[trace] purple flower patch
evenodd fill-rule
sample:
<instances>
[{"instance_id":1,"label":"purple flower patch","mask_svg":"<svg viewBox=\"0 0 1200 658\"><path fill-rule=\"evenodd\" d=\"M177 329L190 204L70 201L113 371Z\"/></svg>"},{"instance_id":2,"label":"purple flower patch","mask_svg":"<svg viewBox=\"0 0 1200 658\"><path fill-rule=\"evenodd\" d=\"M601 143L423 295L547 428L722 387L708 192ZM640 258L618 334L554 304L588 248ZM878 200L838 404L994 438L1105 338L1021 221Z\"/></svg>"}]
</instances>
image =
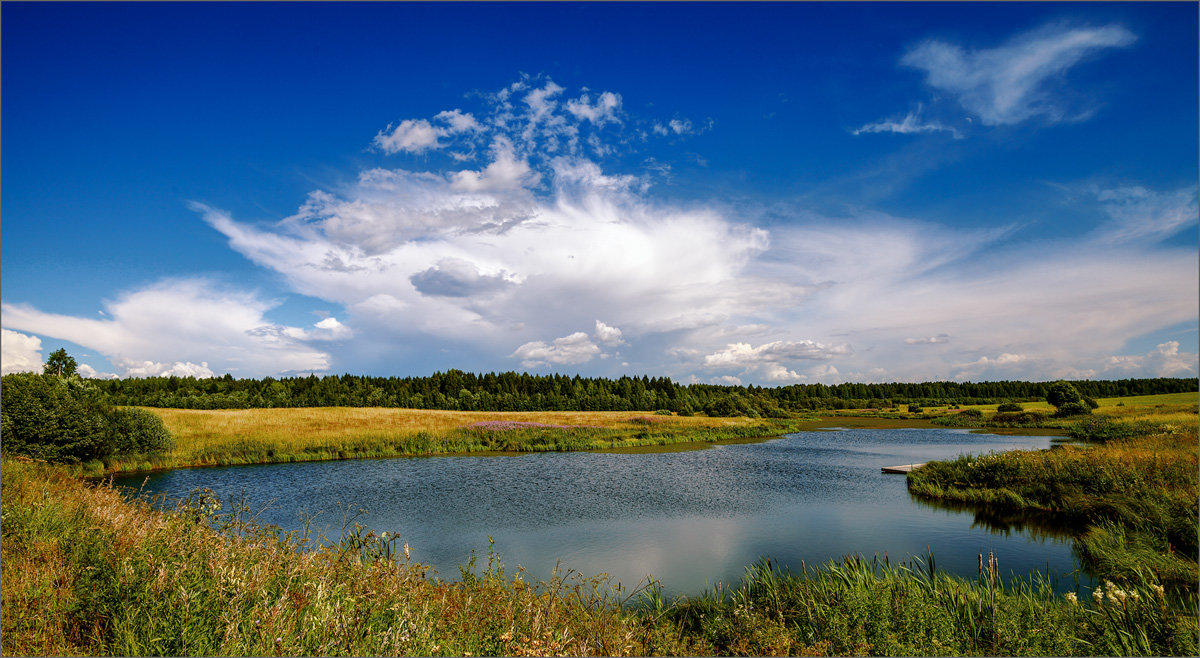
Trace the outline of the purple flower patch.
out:
<instances>
[{"instance_id":1,"label":"purple flower patch","mask_svg":"<svg viewBox=\"0 0 1200 658\"><path fill-rule=\"evenodd\" d=\"M556 425L533 422L511 421L482 421L461 426L462 429L488 430L497 431L536 428L571 429L575 429L582 426Z\"/></svg>"}]
</instances>

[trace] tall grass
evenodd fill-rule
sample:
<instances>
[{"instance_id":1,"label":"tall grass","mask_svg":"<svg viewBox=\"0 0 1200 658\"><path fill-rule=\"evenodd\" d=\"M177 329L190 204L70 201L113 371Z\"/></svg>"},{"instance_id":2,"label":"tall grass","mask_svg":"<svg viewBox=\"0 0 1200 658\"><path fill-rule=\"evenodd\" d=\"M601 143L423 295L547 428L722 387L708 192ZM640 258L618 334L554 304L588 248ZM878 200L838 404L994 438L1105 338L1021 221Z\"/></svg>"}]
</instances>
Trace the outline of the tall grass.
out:
<instances>
[{"instance_id":1,"label":"tall grass","mask_svg":"<svg viewBox=\"0 0 1200 658\"><path fill-rule=\"evenodd\" d=\"M938 573L932 556L901 565L853 557L794 575L766 561L751 566L742 585L666 602L655 583L630 593L601 580L563 572L534 585L507 571L489 549L486 567L464 564L461 582L443 582L409 559L403 539L347 526L338 541L312 548L313 537L258 525L242 504L222 505L202 491L168 514L140 501L126 501L108 486L82 483L58 468L6 460L2 463L3 605L0 609L0 653L7 655L845 655L1196 655L1195 603L1168 603L1152 574L1131 585L1106 585L1097 601L1062 599L1042 580L1003 582L994 568L971 580Z\"/></svg>"},{"instance_id":2,"label":"tall grass","mask_svg":"<svg viewBox=\"0 0 1200 658\"><path fill-rule=\"evenodd\" d=\"M500 451L510 452L587 450L689 443L709 443L722 440L777 435L797 426L802 421L635 415L625 412L469 412L368 408L304 408L203 411L191 410L153 409L175 437L175 449L159 455L108 458L84 464L81 472L90 476L188 466L225 465ZM487 421L540 424L545 426L498 430L478 425Z\"/></svg>"},{"instance_id":3,"label":"tall grass","mask_svg":"<svg viewBox=\"0 0 1200 658\"><path fill-rule=\"evenodd\" d=\"M930 463L908 475L908 491L921 497L1054 513L1076 520L1085 529L1075 544L1086 566L1102 577L1121 583L1130 582L1139 570L1150 570L1162 583L1194 593L1196 589L1199 540L1197 426L1139 421L1123 424L1088 421L1074 433L1102 443L1080 446L1069 445L1046 451L1021 451L977 456L967 455L951 461Z\"/></svg>"}]
</instances>

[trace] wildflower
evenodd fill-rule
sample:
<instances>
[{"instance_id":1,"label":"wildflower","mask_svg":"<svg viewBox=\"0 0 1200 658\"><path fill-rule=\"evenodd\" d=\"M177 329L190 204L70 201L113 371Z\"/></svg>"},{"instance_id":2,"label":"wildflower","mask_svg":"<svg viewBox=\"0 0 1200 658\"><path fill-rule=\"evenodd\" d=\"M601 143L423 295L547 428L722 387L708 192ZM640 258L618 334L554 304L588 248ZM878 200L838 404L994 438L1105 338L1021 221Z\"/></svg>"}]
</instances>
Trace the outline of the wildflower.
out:
<instances>
[{"instance_id":1,"label":"wildflower","mask_svg":"<svg viewBox=\"0 0 1200 658\"><path fill-rule=\"evenodd\" d=\"M1165 593L1164 589L1161 585L1157 584L1151 584L1150 587L1160 599L1165 597Z\"/></svg>"},{"instance_id":2,"label":"wildflower","mask_svg":"<svg viewBox=\"0 0 1200 658\"><path fill-rule=\"evenodd\" d=\"M1093 590L1092 595L1094 602L1097 606L1102 606L1104 598L1104 594L1102 590L1102 587L1098 586Z\"/></svg>"},{"instance_id":3,"label":"wildflower","mask_svg":"<svg viewBox=\"0 0 1200 658\"><path fill-rule=\"evenodd\" d=\"M1069 592L1064 595L1064 598L1070 603L1076 605L1078 604L1077 595L1073 592Z\"/></svg>"}]
</instances>

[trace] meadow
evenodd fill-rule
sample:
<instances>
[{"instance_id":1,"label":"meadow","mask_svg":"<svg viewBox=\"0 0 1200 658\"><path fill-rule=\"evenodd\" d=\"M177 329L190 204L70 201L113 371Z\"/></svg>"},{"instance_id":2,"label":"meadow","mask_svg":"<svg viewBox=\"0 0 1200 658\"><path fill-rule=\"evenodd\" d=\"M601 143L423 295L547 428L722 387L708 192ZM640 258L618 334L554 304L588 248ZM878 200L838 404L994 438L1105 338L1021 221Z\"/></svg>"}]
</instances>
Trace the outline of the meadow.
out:
<instances>
[{"instance_id":1,"label":"meadow","mask_svg":"<svg viewBox=\"0 0 1200 658\"><path fill-rule=\"evenodd\" d=\"M2 463L3 607L0 617L0 654L14 655L1196 655L1197 428L1194 393L1179 397L1103 400L1091 421L1064 424L1089 443L1034 453L1002 453L931 464L907 476L913 494L979 506L992 505L1075 516L1082 528L1075 545L1104 581L1090 596L1060 595L1037 574L1007 580L982 556L977 578L941 574L932 554L899 565L853 556L793 573L765 561L749 566L742 584L667 601L656 582L625 590L603 578L563 572L544 582L529 582L520 571L508 572L495 554L462 566L459 581L442 581L411 560L401 539L352 526L330 539L257 524L250 510L200 491L169 511L76 476L80 469L6 457ZM156 410L176 438L176 448L162 456L102 464L109 471L203 463L270 461L480 451L609 449L641 445L682 445L833 426L884 427L929 426L928 417L887 418L869 414L797 420L663 416L610 412L498 413L324 408L224 411Z\"/></svg>"},{"instance_id":2,"label":"meadow","mask_svg":"<svg viewBox=\"0 0 1200 658\"><path fill-rule=\"evenodd\" d=\"M358 458L450 454L593 450L711 443L715 441L774 436L806 426L804 419L717 418L622 412L483 412L337 407L316 408L224 410L148 409L162 420L175 439L174 449L161 454L108 457L82 464L79 472L91 476L190 466L215 466Z\"/></svg>"}]
</instances>

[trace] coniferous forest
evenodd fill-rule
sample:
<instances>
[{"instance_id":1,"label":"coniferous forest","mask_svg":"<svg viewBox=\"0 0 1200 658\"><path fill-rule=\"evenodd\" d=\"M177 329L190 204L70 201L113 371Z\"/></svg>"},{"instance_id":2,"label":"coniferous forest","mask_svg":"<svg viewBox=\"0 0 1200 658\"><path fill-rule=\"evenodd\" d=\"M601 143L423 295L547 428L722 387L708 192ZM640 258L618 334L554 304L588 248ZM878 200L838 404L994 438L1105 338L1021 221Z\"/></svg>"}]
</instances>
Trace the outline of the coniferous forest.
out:
<instances>
[{"instance_id":1,"label":"coniferous forest","mask_svg":"<svg viewBox=\"0 0 1200 658\"><path fill-rule=\"evenodd\" d=\"M134 379L92 380L109 404L184 409L222 409L343 406L485 411L648 411L664 409L683 414L702 412L712 416L754 416L775 417L813 410L889 407L899 405L989 404L1044 400L1052 382L997 381L968 382L801 384L776 387L679 384L666 377L624 377L613 379L508 372L480 374L451 370L424 377L378 377L337 375L252 379L236 379L229 375L208 379L169 377ZM1197 379L1158 378L1072 381L1079 393L1090 398L1147 395L1198 391Z\"/></svg>"}]
</instances>

